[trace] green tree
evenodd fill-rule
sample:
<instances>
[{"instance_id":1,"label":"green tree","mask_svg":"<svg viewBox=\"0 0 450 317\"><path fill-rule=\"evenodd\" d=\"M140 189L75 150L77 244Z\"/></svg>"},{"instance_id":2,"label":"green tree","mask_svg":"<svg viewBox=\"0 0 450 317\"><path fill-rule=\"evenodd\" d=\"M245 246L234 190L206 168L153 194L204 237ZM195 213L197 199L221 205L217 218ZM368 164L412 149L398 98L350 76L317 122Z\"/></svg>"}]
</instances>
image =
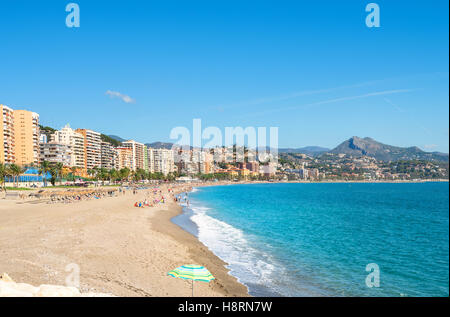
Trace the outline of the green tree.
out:
<instances>
[{"instance_id":1,"label":"green tree","mask_svg":"<svg viewBox=\"0 0 450 317\"><path fill-rule=\"evenodd\" d=\"M62 177L64 165L63 164L59 162L54 165L54 168L57 174L57 180L58 178L61 185L62 183Z\"/></svg>"},{"instance_id":2,"label":"green tree","mask_svg":"<svg viewBox=\"0 0 450 317\"><path fill-rule=\"evenodd\" d=\"M11 164L9 167L10 175L12 175L13 179L14 186L17 187L19 186L19 179L20 175L24 172L24 169L18 165L14 164Z\"/></svg>"},{"instance_id":3,"label":"green tree","mask_svg":"<svg viewBox=\"0 0 450 317\"><path fill-rule=\"evenodd\" d=\"M127 180L130 177L131 171L129 168L125 167L126 168L122 168L119 172L120 179L123 181Z\"/></svg>"},{"instance_id":4,"label":"green tree","mask_svg":"<svg viewBox=\"0 0 450 317\"><path fill-rule=\"evenodd\" d=\"M75 175L77 171L77 167L71 167L71 171L73 180L74 183L75 181Z\"/></svg>"},{"instance_id":5,"label":"green tree","mask_svg":"<svg viewBox=\"0 0 450 317\"><path fill-rule=\"evenodd\" d=\"M48 186L47 185L47 173L50 172L51 168L50 163L47 161L43 161L40 166L39 171L39 175L42 175L44 184L44 187Z\"/></svg>"},{"instance_id":6,"label":"green tree","mask_svg":"<svg viewBox=\"0 0 450 317\"><path fill-rule=\"evenodd\" d=\"M9 173L7 165L0 163L0 179L1 189L5 191L6 193L6 184L5 179L8 175L9 177Z\"/></svg>"},{"instance_id":7,"label":"green tree","mask_svg":"<svg viewBox=\"0 0 450 317\"><path fill-rule=\"evenodd\" d=\"M54 166L50 168L49 172L51 176L50 181L53 187L54 185L55 187L56 181L57 179L59 174L58 169Z\"/></svg>"}]
</instances>

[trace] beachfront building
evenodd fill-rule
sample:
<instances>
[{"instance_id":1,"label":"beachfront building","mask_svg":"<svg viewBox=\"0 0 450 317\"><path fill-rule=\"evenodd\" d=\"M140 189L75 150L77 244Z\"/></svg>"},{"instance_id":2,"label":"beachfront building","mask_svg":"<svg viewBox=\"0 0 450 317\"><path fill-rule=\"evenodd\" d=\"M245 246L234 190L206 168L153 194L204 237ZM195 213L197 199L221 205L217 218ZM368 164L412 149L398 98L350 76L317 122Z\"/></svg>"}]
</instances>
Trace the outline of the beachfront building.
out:
<instances>
[{"instance_id":1,"label":"beachfront building","mask_svg":"<svg viewBox=\"0 0 450 317\"><path fill-rule=\"evenodd\" d=\"M250 161L246 163L245 164L245 168L249 170L254 173L259 173L259 163L255 161Z\"/></svg>"},{"instance_id":2,"label":"beachfront building","mask_svg":"<svg viewBox=\"0 0 450 317\"><path fill-rule=\"evenodd\" d=\"M152 148L148 147L147 150L147 161L148 171L149 173L153 173L155 172L154 155L154 150Z\"/></svg>"},{"instance_id":3,"label":"beachfront building","mask_svg":"<svg viewBox=\"0 0 450 317\"><path fill-rule=\"evenodd\" d=\"M101 145L101 167L109 170L114 169L119 169L119 155L117 149L113 147L113 145L108 142L102 142Z\"/></svg>"},{"instance_id":4,"label":"beachfront building","mask_svg":"<svg viewBox=\"0 0 450 317\"><path fill-rule=\"evenodd\" d=\"M39 140L40 136L39 119L39 114L25 110L13 110L14 120L14 152L15 156L14 163L21 166L26 166L34 164L38 165L40 161L40 151Z\"/></svg>"},{"instance_id":5,"label":"beachfront building","mask_svg":"<svg viewBox=\"0 0 450 317\"><path fill-rule=\"evenodd\" d=\"M101 134L97 132L87 129L77 129L75 131L83 136L84 140L84 145L85 159L84 168L85 170L92 169L96 167L98 168L101 167Z\"/></svg>"},{"instance_id":6,"label":"beachfront building","mask_svg":"<svg viewBox=\"0 0 450 317\"><path fill-rule=\"evenodd\" d=\"M47 143L40 143L40 161L47 161L50 163L62 163L66 167L70 166L71 162L72 152L70 145L60 143L52 142Z\"/></svg>"},{"instance_id":7,"label":"beachfront building","mask_svg":"<svg viewBox=\"0 0 450 317\"><path fill-rule=\"evenodd\" d=\"M211 173L212 169L213 157L208 151L199 150L195 149L192 151L192 155L191 159L192 163L195 163L190 168L188 165L188 169L191 169L190 174L207 174Z\"/></svg>"},{"instance_id":8,"label":"beachfront building","mask_svg":"<svg viewBox=\"0 0 450 317\"><path fill-rule=\"evenodd\" d=\"M154 171L157 172L161 173L166 176L170 173L174 172L175 168L174 161L174 153L172 150L168 149L153 149L154 163Z\"/></svg>"},{"instance_id":9,"label":"beachfront building","mask_svg":"<svg viewBox=\"0 0 450 317\"><path fill-rule=\"evenodd\" d=\"M4 105L0 104L1 125L0 126L0 163L7 164L11 164L15 162L14 147L15 144L14 139L14 114L12 109Z\"/></svg>"},{"instance_id":10,"label":"beachfront building","mask_svg":"<svg viewBox=\"0 0 450 317\"><path fill-rule=\"evenodd\" d=\"M116 148L118 155L118 169L129 168L127 169L133 170L134 162L132 149L131 149L127 147L118 147Z\"/></svg>"},{"instance_id":11,"label":"beachfront building","mask_svg":"<svg viewBox=\"0 0 450 317\"><path fill-rule=\"evenodd\" d=\"M62 144L69 146L71 150L71 155L70 160L69 167L74 167L85 171L86 154L85 150L84 137L81 133L77 133L75 130L71 129L69 125L67 125L60 130L56 131L51 137L51 142Z\"/></svg>"},{"instance_id":12,"label":"beachfront building","mask_svg":"<svg viewBox=\"0 0 450 317\"><path fill-rule=\"evenodd\" d=\"M276 165L272 163L267 163L269 164L260 166L259 174L261 174L267 177L271 177L275 176L276 172Z\"/></svg>"},{"instance_id":13,"label":"beachfront building","mask_svg":"<svg viewBox=\"0 0 450 317\"><path fill-rule=\"evenodd\" d=\"M148 147L144 145L144 170L147 172L149 172L148 151Z\"/></svg>"},{"instance_id":14,"label":"beachfront building","mask_svg":"<svg viewBox=\"0 0 450 317\"><path fill-rule=\"evenodd\" d=\"M129 141L122 142L122 146L128 148L132 150L133 158L133 166L132 170L143 169L145 169L144 160L144 151L146 151L146 147L144 144L137 142L133 140L129 140Z\"/></svg>"},{"instance_id":15,"label":"beachfront building","mask_svg":"<svg viewBox=\"0 0 450 317\"><path fill-rule=\"evenodd\" d=\"M302 169L299 169L299 174L300 178L304 180L308 179L309 175L309 170L304 168L300 168Z\"/></svg>"},{"instance_id":16,"label":"beachfront building","mask_svg":"<svg viewBox=\"0 0 450 317\"><path fill-rule=\"evenodd\" d=\"M312 180L318 180L319 178L319 174L320 176L319 170L316 168L312 168L314 169L309 169L309 178Z\"/></svg>"}]
</instances>

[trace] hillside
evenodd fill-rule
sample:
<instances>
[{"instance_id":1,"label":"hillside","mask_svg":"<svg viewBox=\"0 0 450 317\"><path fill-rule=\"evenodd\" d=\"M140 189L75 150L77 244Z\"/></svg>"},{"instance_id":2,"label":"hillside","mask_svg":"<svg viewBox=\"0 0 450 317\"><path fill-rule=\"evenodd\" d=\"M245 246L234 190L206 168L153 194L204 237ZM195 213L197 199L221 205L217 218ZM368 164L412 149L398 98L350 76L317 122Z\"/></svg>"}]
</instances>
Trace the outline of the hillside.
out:
<instances>
[{"instance_id":1,"label":"hillside","mask_svg":"<svg viewBox=\"0 0 450 317\"><path fill-rule=\"evenodd\" d=\"M355 136L345 141L327 153L340 154L344 154L354 156L368 156L373 157L378 160L385 161L412 160L442 161L447 163L449 160L449 155L444 153L436 152L427 152L423 151L417 147L409 147L405 148L388 145L379 142L369 137L361 138Z\"/></svg>"},{"instance_id":2,"label":"hillside","mask_svg":"<svg viewBox=\"0 0 450 317\"><path fill-rule=\"evenodd\" d=\"M311 156L317 156L326 152L330 150L330 149L322 147L316 146L306 146L308 147L296 148L279 148L278 151L280 153L288 153L305 154Z\"/></svg>"}]
</instances>

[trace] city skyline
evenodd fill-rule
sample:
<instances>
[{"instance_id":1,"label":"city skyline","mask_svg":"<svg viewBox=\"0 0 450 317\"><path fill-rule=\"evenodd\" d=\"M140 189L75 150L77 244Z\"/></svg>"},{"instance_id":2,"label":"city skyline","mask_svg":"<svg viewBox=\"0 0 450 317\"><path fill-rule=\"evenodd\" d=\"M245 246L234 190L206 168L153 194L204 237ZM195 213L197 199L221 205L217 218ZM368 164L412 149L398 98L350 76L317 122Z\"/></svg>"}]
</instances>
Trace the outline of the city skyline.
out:
<instances>
[{"instance_id":1,"label":"city skyline","mask_svg":"<svg viewBox=\"0 0 450 317\"><path fill-rule=\"evenodd\" d=\"M407 5L378 1L381 11L381 29L369 29L364 25L366 3L351 1L341 4L324 1L306 5L289 2L275 8L268 3L217 3L165 4L129 2L125 4L78 1L81 12L81 28L69 30L65 25L65 2L21 5L21 1L0 4L2 42L11 49L0 52L0 64L4 74L0 80L0 102L15 109L25 109L39 113L43 125L59 129L69 123L75 127L85 127L145 143L170 142L169 133L176 126L192 127L192 118L201 118L206 126L216 126L222 129L227 126L279 126L279 147L296 148L312 145L332 148L352 136L369 137L386 144L404 147L417 146L426 151L448 152L448 3L440 0L431 8L412 3ZM33 15L39 7L40 16ZM232 16L233 23L226 22Z\"/></svg>"}]
</instances>

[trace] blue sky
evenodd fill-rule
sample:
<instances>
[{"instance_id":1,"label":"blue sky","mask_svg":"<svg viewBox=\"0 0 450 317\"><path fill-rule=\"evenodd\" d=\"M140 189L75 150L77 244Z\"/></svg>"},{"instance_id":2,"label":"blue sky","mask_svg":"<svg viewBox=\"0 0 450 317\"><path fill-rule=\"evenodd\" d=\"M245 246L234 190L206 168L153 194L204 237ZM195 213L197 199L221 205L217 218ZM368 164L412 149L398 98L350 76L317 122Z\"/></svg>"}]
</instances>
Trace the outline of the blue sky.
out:
<instances>
[{"instance_id":1,"label":"blue sky","mask_svg":"<svg viewBox=\"0 0 450 317\"><path fill-rule=\"evenodd\" d=\"M369 136L384 143L401 146L416 145L426 150L448 152L449 134L449 66L448 1L376 1L380 7L381 28L368 28L365 24L365 7L370 1L357 0L339 1L112 1L80 0L81 27L69 29L65 24L65 7L70 1L35 1L1 0L0 5L0 102L15 108L26 108L40 113L42 124L59 128L70 122L72 127L87 128L144 142L169 141L170 130L177 126L192 127L193 118L201 118L203 126L279 127L279 146L284 147L298 147L310 145L333 147L352 136ZM129 97L125 102L116 92Z\"/></svg>"}]
</instances>

